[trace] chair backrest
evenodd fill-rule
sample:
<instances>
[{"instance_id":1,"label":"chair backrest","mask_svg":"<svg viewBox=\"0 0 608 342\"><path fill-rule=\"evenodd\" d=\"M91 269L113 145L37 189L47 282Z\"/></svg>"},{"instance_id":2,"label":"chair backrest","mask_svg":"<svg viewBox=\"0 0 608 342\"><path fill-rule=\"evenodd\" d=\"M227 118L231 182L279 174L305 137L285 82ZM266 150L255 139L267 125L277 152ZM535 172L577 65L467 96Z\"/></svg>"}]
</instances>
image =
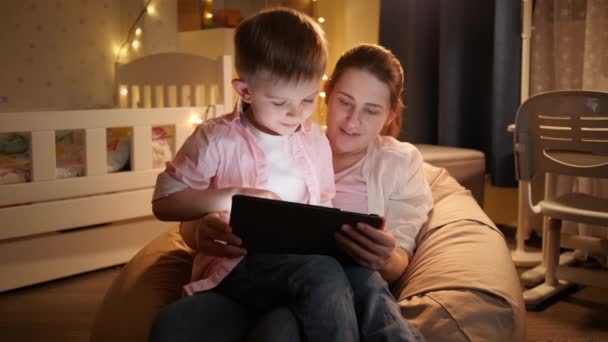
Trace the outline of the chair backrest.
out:
<instances>
[{"instance_id":1,"label":"chair backrest","mask_svg":"<svg viewBox=\"0 0 608 342\"><path fill-rule=\"evenodd\" d=\"M538 172L545 172L575 176L608 178L608 93L601 92L569 90L543 93L534 96L525 101L520 107L517 113L515 131L516 172L518 179L528 181Z\"/></svg>"},{"instance_id":2,"label":"chair backrest","mask_svg":"<svg viewBox=\"0 0 608 342\"><path fill-rule=\"evenodd\" d=\"M196 55L180 53L161 53L146 56L125 64L117 64L115 69L117 107L126 108L182 107L187 106L199 107L210 105L224 104L228 108L232 108L232 88L231 84L232 72L232 56L220 56L215 60Z\"/></svg>"}]
</instances>

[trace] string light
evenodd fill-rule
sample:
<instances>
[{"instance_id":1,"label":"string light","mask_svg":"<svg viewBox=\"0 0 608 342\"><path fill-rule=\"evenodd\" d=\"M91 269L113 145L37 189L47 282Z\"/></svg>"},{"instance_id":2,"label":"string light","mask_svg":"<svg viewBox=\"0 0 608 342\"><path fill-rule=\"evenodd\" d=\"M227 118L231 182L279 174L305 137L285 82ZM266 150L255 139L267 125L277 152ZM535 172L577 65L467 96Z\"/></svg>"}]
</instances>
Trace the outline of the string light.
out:
<instances>
[{"instance_id":1,"label":"string light","mask_svg":"<svg viewBox=\"0 0 608 342\"><path fill-rule=\"evenodd\" d=\"M326 81L327 79L328 81L328 77L325 73L322 77L322 80Z\"/></svg>"},{"instance_id":2,"label":"string light","mask_svg":"<svg viewBox=\"0 0 608 342\"><path fill-rule=\"evenodd\" d=\"M205 18L207 19L211 19L213 18L213 14L212 13L206 12L205 14Z\"/></svg>"},{"instance_id":3,"label":"string light","mask_svg":"<svg viewBox=\"0 0 608 342\"><path fill-rule=\"evenodd\" d=\"M196 124L197 125L202 123L203 121L200 117L196 116L192 116L190 119L190 120L192 124Z\"/></svg>"},{"instance_id":4,"label":"string light","mask_svg":"<svg viewBox=\"0 0 608 342\"><path fill-rule=\"evenodd\" d=\"M326 93L323 91L322 90L319 94L319 95L321 98L325 98L326 97Z\"/></svg>"},{"instance_id":5,"label":"string light","mask_svg":"<svg viewBox=\"0 0 608 342\"><path fill-rule=\"evenodd\" d=\"M147 12L149 15L153 15L156 14L156 9L154 5L151 5L147 6Z\"/></svg>"},{"instance_id":6,"label":"string light","mask_svg":"<svg viewBox=\"0 0 608 342\"><path fill-rule=\"evenodd\" d=\"M123 86L124 87L121 87L120 91L120 95L122 96L126 96L128 94L128 90L127 88Z\"/></svg>"},{"instance_id":7,"label":"string light","mask_svg":"<svg viewBox=\"0 0 608 342\"><path fill-rule=\"evenodd\" d=\"M136 37L140 37L143 31L138 25L144 15L144 14L153 15L157 14L155 6L151 4L152 0L148 0L130 28L127 34L127 36L123 44L119 48L114 50L116 57L116 63L120 63L120 58L128 55L128 51L125 48L129 43L133 49L137 50L141 45L141 41Z\"/></svg>"},{"instance_id":8,"label":"string light","mask_svg":"<svg viewBox=\"0 0 608 342\"><path fill-rule=\"evenodd\" d=\"M324 23L325 22L325 18L324 17L320 17L317 19L319 23Z\"/></svg>"}]
</instances>

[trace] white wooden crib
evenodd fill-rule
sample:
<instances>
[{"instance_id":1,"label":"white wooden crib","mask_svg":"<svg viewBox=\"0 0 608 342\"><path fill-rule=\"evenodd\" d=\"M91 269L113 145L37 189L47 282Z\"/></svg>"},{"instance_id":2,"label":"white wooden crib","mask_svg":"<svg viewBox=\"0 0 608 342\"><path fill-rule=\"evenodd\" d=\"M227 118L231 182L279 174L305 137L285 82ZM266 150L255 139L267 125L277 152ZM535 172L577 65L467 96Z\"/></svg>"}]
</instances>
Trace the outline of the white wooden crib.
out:
<instances>
[{"instance_id":1,"label":"white wooden crib","mask_svg":"<svg viewBox=\"0 0 608 342\"><path fill-rule=\"evenodd\" d=\"M128 108L107 109L0 113L0 133L25 132L30 134L31 180L25 183L11 184L0 184L0 292L126 262L144 245L171 225L154 219L151 210L151 199L156 177L163 168L154 168L152 160L152 127L169 126L175 128L174 151L178 149L193 129L195 122L219 115L232 108L230 82L232 60L228 55L211 62L202 57L164 54L160 60L154 55L117 68L117 90L124 86L130 91L120 95ZM83 130L85 137L85 152L84 175L80 177L57 179L55 136L57 130ZM107 173L106 128L131 128L130 171ZM172 69L190 70L184 84L191 88L186 91L175 78L169 78ZM197 69L201 64L219 71L211 77L205 72L197 80ZM216 97L199 95L199 80L209 89L216 89ZM159 108L141 108L168 106L172 95L179 97L175 104L189 107ZM134 73L128 72L122 73L119 69L131 70L131 66L138 70ZM146 87L158 90L157 96L150 94ZM156 75L153 80L146 77L152 74ZM164 83L159 75L167 76ZM135 86L139 86L145 90L137 91Z\"/></svg>"}]
</instances>

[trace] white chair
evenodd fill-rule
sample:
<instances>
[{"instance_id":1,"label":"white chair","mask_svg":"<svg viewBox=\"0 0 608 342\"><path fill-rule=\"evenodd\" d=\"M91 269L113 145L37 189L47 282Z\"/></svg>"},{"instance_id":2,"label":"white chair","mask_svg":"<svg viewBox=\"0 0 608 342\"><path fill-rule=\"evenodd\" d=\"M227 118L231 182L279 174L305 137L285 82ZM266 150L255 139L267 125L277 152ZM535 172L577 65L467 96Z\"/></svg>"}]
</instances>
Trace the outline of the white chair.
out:
<instances>
[{"instance_id":1,"label":"white chair","mask_svg":"<svg viewBox=\"0 0 608 342\"><path fill-rule=\"evenodd\" d=\"M608 199L595 197L581 193L569 193L556 197L548 195L536 205L532 205L530 181L536 173L545 173L549 189L557 174L574 176L608 178L608 93L587 91L556 91L536 95L525 101L518 110L515 129L516 174L523 187L525 199L533 212L542 214L546 222L543 226L543 262L545 266L545 282L523 293L527 307L534 307L561 291L573 283L602 287L608 287L608 273L604 270L594 270L558 265L560 246L604 254L608 254L608 244L606 240L572 235L565 235L561 233L562 220L608 227Z\"/></svg>"},{"instance_id":2,"label":"white chair","mask_svg":"<svg viewBox=\"0 0 608 342\"><path fill-rule=\"evenodd\" d=\"M180 53L160 53L142 57L129 63L116 65L116 106L123 108L146 108L169 107L199 107L211 105L223 104L229 109L232 105L232 56L220 56L215 60L196 55Z\"/></svg>"}]
</instances>

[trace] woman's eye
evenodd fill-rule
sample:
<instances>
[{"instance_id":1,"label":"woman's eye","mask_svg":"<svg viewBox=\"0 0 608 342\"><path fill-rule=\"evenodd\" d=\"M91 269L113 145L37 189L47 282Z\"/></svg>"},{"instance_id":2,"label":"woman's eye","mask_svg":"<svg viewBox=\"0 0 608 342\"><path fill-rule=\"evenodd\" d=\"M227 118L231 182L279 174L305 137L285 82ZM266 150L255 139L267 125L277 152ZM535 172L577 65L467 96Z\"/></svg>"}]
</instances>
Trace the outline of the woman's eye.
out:
<instances>
[{"instance_id":1,"label":"woman's eye","mask_svg":"<svg viewBox=\"0 0 608 342\"><path fill-rule=\"evenodd\" d=\"M279 107L285 105L286 102L272 102L272 104Z\"/></svg>"},{"instance_id":2,"label":"woman's eye","mask_svg":"<svg viewBox=\"0 0 608 342\"><path fill-rule=\"evenodd\" d=\"M375 111L367 109L366 111L365 109L365 113L371 115L377 115L381 112L377 111Z\"/></svg>"},{"instance_id":3,"label":"woman's eye","mask_svg":"<svg viewBox=\"0 0 608 342\"><path fill-rule=\"evenodd\" d=\"M339 102L341 105L348 106L352 106L352 104L350 102L340 99Z\"/></svg>"},{"instance_id":4,"label":"woman's eye","mask_svg":"<svg viewBox=\"0 0 608 342\"><path fill-rule=\"evenodd\" d=\"M314 99L304 99L303 102L307 104L312 104L314 101Z\"/></svg>"}]
</instances>

